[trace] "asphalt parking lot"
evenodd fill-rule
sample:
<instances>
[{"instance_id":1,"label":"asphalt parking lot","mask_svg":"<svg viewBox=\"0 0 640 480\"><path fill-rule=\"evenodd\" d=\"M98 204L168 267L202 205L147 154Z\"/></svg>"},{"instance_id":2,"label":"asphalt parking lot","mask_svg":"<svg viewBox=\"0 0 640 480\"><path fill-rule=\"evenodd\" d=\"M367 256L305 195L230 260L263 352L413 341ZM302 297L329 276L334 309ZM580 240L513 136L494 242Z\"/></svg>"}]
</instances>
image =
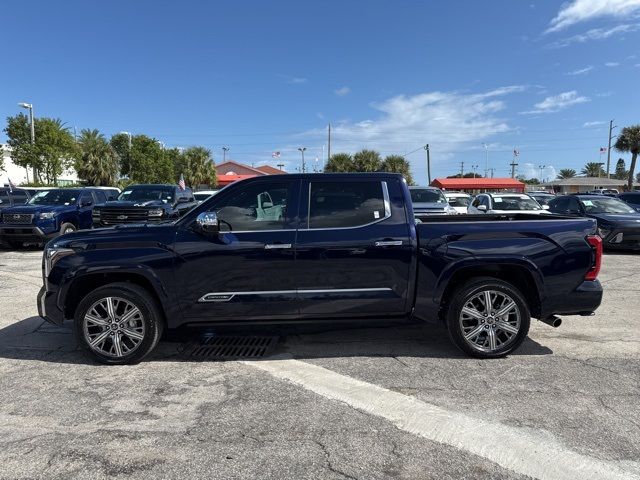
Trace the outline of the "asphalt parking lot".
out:
<instances>
[{"instance_id":1,"label":"asphalt parking lot","mask_svg":"<svg viewBox=\"0 0 640 480\"><path fill-rule=\"evenodd\" d=\"M493 478L640 478L640 254L606 254L600 278L605 288L604 302L594 317L566 317L558 330L534 321L529 338L516 354L502 360L482 361L466 358L452 346L441 327L417 325L287 332L268 359L241 361L193 361L183 355L185 337L168 338L146 362L135 366L107 367L92 363L76 349L70 327L55 328L38 317L34 298L41 284L41 250L0 251L0 478L271 478L278 479Z\"/></svg>"}]
</instances>

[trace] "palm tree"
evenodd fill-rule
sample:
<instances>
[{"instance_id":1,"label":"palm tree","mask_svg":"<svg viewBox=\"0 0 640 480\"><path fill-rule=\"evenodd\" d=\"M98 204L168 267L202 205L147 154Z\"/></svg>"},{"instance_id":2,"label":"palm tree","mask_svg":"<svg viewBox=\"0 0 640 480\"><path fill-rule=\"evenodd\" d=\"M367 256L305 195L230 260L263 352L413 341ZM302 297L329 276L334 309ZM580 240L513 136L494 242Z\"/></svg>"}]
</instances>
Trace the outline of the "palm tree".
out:
<instances>
[{"instance_id":1,"label":"palm tree","mask_svg":"<svg viewBox=\"0 0 640 480\"><path fill-rule=\"evenodd\" d=\"M577 173L576 170L572 169L561 169L558 175L558 179L567 179L575 177Z\"/></svg>"},{"instance_id":2,"label":"palm tree","mask_svg":"<svg viewBox=\"0 0 640 480\"><path fill-rule=\"evenodd\" d=\"M97 130L83 129L77 142L77 149L75 163L75 167L79 177L87 182L91 185L98 185L109 186L114 185L119 169L119 163L117 154L101 133Z\"/></svg>"},{"instance_id":3,"label":"palm tree","mask_svg":"<svg viewBox=\"0 0 640 480\"><path fill-rule=\"evenodd\" d=\"M371 150L364 149L354 154L353 158L353 162L355 167L355 171L360 172L375 172L380 170L382 166L382 160L379 153L375 151Z\"/></svg>"},{"instance_id":4,"label":"palm tree","mask_svg":"<svg viewBox=\"0 0 640 480\"><path fill-rule=\"evenodd\" d=\"M616 142L615 149L621 152L628 152L632 154L632 156L627 183L628 190L632 190L633 186L634 173L638 154L640 151L640 124L623 128Z\"/></svg>"},{"instance_id":5,"label":"palm tree","mask_svg":"<svg viewBox=\"0 0 640 480\"><path fill-rule=\"evenodd\" d=\"M354 165L351 155L344 153L338 153L331 156L326 165L324 171L327 172L332 173L351 172L356 171Z\"/></svg>"},{"instance_id":6,"label":"palm tree","mask_svg":"<svg viewBox=\"0 0 640 480\"><path fill-rule=\"evenodd\" d=\"M605 173L602 167L602 163L590 162L585 165L586 166L582 169L581 173L589 177L602 177Z\"/></svg>"},{"instance_id":7,"label":"palm tree","mask_svg":"<svg viewBox=\"0 0 640 480\"><path fill-rule=\"evenodd\" d=\"M201 184L206 184L212 187L217 186L217 181L216 170L209 150L203 147L191 147L180 153L179 152L174 156L175 174L178 179L180 175L184 175L185 182L188 186L195 187Z\"/></svg>"},{"instance_id":8,"label":"palm tree","mask_svg":"<svg viewBox=\"0 0 640 480\"><path fill-rule=\"evenodd\" d=\"M409 185L413 185L413 181L410 169L410 165L404 157L399 155L390 155L385 157L380 170L386 172L401 173Z\"/></svg>"}]
</instances>

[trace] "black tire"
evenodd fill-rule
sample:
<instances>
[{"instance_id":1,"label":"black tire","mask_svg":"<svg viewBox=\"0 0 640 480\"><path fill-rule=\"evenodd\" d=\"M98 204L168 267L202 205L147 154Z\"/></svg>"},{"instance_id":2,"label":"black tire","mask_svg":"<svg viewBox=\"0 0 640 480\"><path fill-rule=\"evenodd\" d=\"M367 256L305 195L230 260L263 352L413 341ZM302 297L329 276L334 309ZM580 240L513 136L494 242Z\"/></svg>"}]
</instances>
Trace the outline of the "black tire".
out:
<instances>
[{"instance_id":1,"label":"black tire","mask_svg":"<svg viewBox=\"0 0 640 480\"><path fill-rule=\"evenodd\" d=\"M62 235L66 234L64 233L69 233L73 232L77 230L76 226L71 223L66 222L61 225L61 226L59 231L61 236Z\"/></svg>"},{"instance_id":2,"label":"black tire","mask_svg":"<svg viewBox=\"0 0 640 480\"><path fill-rule=\"evenodd\" d=\"M524 297L519 290L507 282L491 277L477 277L471 279L454 292L449 301L445 311L445 322L451 339L456 346L468 355L478 358L499 358L507 355L519 347L525 339L528 333L530 325L530 310ZM496 334L498 339L505 339L504 344L494 349L479 346L470 340L465 339L462 323L462 308L484 291L497 292L500 299L502 294L512 299L515 305L508 317L515 324L516 315L520 316L516 332L511 333L500 329L501 323L497 322L489 314L494 331L494 343ZM490 329L489 319L482 319L475 325L471 324L468 328L472 331L477 328ZM489 333L481 330L478 339L488 342ZM473 322L472 318L466 315L464 322ZM478 348L487 348L491 350L482 350Z\"/></svg>"},{"instance_id":3,"label":"black tire","mask_svg":"<svg viewBox=\"0 0 640 480\"><path fill-rule=\"evenodd\" d=\"M147 290L137 285L129 283L112 283L96 289L83 298L76 310L74 321L74 330L79 345L94 359L104 364L134 364L139 362L155 348L164 331L164 317L155 299ZM144 335L138 346L129 353L121 356L107 355L96 349L91 347L85 333L85 316L93 305L106 297L115 297L123 299L137 307L141 315L139 320L144 326Z\"/></svg>"}]
</instances>

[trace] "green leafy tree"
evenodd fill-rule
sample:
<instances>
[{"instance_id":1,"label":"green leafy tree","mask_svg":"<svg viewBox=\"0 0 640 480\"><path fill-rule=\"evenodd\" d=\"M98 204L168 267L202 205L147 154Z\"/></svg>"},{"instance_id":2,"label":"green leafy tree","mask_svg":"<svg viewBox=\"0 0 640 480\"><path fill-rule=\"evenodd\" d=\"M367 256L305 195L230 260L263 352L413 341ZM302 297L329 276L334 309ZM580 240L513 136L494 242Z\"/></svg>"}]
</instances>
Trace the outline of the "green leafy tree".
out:
<instances>
[{"instance_id":1,"label":"green leafy tree","mask_svg":"<svg viewBox=\"0 0 640 480\"><path fill-rule=\"evenodd\" d=\"M589 177L601 177L606 175L606 173L602 167L601 163L592 162L588 162L582 170L581 173Z\"/></svg>"},{"instance_id":2,"label":"green leafy tree","mask_svg":"<svg viewBox=\"0 0 640 480\"><path fill-rule=\"evenodd\" d=\"M8 143L12 148L11 158L15 164L26 168L32 168L36 174L35 183L40 182L43 174L46 184L55 184L59 175L66 169L72 166L76 146L72 135L60 119L54 119L43 117L35 119L35 143L31 145L30 127L28 119L23 113L12 117L8 117L5 132L8 138Z\"/></svg>"},{"instance_id":3,"label":"green leafy tree","mask_svg":"<svg viewBox=\"0 0 640 480\"><path fill-rule=\"evenodd\" d=\"M206 184L212 187L217 186L217 179L215 166L209 150L203 147L190 147L174 157L174 177L179 178L181 174L184 175L185 183L191 187L195 187L201 184Z\"/></svg>"},{"instance_id":4,"label":"green leafy tree","mask_svg":"<svg viewBox=\"0 0 640 480\"><path fill-rule=\"evenodd\" d=\"M0 171L4 171L5 168L4 163L4 146L2 145L0 145Z\"/></svg>"},{"instance_id":5,"label":"green leafy tree","mask_svg":"<svg viewBox=\"0 0 640 480\"><path fill-rule=\"evenodd\" d=\"M624 180L628 178L629 172L626 170L626 166L625 161L623 158L619 158L616 164L615 172L613 177L620 180Z\"/></svg>"},{"instance_id":6,"label":"green leafy tree","mask_svg":"<svg viewBox=\"0 0 640 480\"><path fill-rule=\"evenodd\" d=\"M331 156L326 165L324 171L328 173L336 173L351 172L355 171L355 167L351 155L344 153L338 153Z\"/></svg>"},{"instance_id":7,"label":"green leafy tree","mask_svg":"<svg viewBox=\"0 0 640 480\"><path fill-rule=\"evenodd\" d=\"M410 169L410 165L408 161L403 157L399 155L389 155L383 160L382 165L380 170L386 172L398 173L402 174L405 179L409 185L413 185L414 183Z\"/></svg>"},{"instance_id":8,"label":"green leafy tree","mask_svg":"<svg viewBox=\"0 0 640 480\"><path fill-rule=\"evenodd\" d=\"M137 183L174 183L178 180L174 176L174 168L173 151L164 150L157 140L144 135L136 135L132 137L132 145L131 150L128 155L128 166L127 173L130 179ZM125 134L128 147L128 139Z\"/></svg>"},{"instance_id":9,"label":"green leafy tree","mask_svg":"<svg viewBox=\"0 0 640 480\"><path fill-rule=\"evenodd\" d=\"M131 147L130 146L129 135L124 133L119 133L112 136L109 142L110 145L118 157L120 166L120 174L129 176Z\"/></svg>"},{"instance_id":10,"label":"green leafy tree","mask_svg":"<svg viewBox=\"0 0 640 480\"><path fill-rule=\"evenodd\" d=\"M575 177L577 174L576 170L572 169L561 169L558 175L558 179L567 179Z\"/></svg>"},{"instance_id":11,"label":"green leafy tree","mask_svg":"<svg viewBox=\"0 0 640 480\"><path fill-rule=\"evenodd\" d=\"M382 160L380 155L378 152L371 150L364 149L353 155L353 160L355 171L360 172L373 172L380 171L382 164Z\"/></svg>"},{"instance_id":12,"label":"green leafy tree","mask_svg":"<svg viewBox=\"0 0 640 480\"><path fill-rule=\"evenodd\" d=\"M631 153L632 156L627 181L627 186L628 190L632 190L637 157L640 152L640 124L623 128L618 137L615 146L617 151Z\"/></svg>"},{"instance_id":13,"label":"green leafy tree","mask_svg":"<svg viewBox=\"0 0 640 480\"><path fill-rule=\"evenodd\" d=\"M97 130L83 129L77 142L75 165L76 172L80 178L86 181L91 185L104 186L109 186L114 185L117 179L119 171L119 164L118 157L114 149L102 134Z\"/></svg>"}]
</instances>

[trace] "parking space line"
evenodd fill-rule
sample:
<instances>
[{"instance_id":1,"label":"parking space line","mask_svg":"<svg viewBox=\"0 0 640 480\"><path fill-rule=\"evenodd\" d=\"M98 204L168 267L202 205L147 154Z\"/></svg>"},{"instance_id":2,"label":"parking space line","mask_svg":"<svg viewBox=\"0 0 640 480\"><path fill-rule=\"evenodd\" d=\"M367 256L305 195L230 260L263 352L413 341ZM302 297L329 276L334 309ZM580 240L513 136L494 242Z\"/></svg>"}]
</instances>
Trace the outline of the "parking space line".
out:
<instances>
[{"instance_id":1,"label":"parking space line","mask_svg":"<svg viewBox=\"0 0 640 480\"><path fill-rule=\"evenodd\" d=\"M509 470L543 480L562 480L577 478L582 480L639 479L640 464L627 462L624 466L580 454L566 447L548 432L539 432L513 427L452 411L421 401L415 398L337 373L322 367L288 358L240 362L269 373L277 378L292 382L326 398L340 401L354 408L388 420L400 429L423 438L457 448L485 458Z\"/></svg>"}]
</instances>

